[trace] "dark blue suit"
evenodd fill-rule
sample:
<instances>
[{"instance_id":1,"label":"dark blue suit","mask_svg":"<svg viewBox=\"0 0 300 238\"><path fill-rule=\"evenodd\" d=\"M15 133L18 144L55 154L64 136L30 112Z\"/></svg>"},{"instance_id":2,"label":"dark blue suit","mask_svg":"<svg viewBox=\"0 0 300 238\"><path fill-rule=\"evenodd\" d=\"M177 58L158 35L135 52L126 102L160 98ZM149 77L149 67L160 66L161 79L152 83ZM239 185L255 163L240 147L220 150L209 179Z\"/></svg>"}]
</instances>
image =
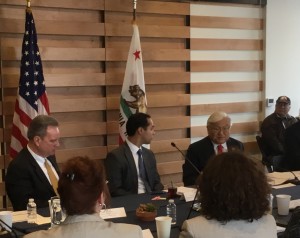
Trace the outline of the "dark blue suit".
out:
<instances>
[{"instance_id":1,"label":"dark blue suit","mask_svg":"<svg viewBox=\"0 0 300 238\"><path fill-rule=\"evenodd\" d=\"M189 158L192 163L197 167L199 171L202 171L205 166L207 162L211 157L215 155L214 147L212 142L208 136L196 142L195 142L190 145L187 151L187 158ZM199 175L197 171L192 167L188 161L186 161L183 165L182 167L183 171L183 182L185 186L188 186L195 185L196 180ZM227 142L226 141L228 151L232 151L237 150L241 151L245 150L243 144L239 141L230 137Z\"/></svg>"},{"instance_id":2,"label":"dark blue suit","mask_svg":"<svg viewBox=\"0 0 300 238\"><path fill-rule=\"evenodd\" d=\"M30 153L26 147L21 150L21 151L16 158L11 161L8 167L5 179L6 189L7 193L15 211L22 210L26 210L26 206L29 198L34 198L38 208L41 207L48 207L48 201L51 197L56 196L52 186L48 180L44 173L36 161ZM51 156L47 158L51 163L59 175L59 169L54 156Z\"/></svg>"},{"instance_id":3,"label":"dark blue suit","mask_svg":"<svg viewBox=\"0 0 300 238\"><path fill-rule=\"evenodd\" d=\"M111 196L119 196L129 194L138 194L138 178L137 171L133 156L131 151L126 142L124 144L115 149L108 154L106 160L104 161L107 175L109 189L110 189ZM156 162L154 154L151 150L143 147L142 150L142 154L144 161L145 168L147 176L147 180L145 185L149 190L154 191L159 191L163 189L163 186L160 181L160 177L157 171Z\"/></svg>"}]
</instances>

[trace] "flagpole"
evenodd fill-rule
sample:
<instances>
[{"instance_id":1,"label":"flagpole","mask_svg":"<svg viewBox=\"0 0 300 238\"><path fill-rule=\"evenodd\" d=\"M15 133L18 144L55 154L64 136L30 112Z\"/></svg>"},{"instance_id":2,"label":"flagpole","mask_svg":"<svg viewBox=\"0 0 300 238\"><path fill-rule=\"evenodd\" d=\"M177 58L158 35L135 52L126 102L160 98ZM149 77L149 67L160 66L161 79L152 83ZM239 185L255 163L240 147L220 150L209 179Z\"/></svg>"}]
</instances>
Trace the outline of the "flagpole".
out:
<instances>
[{"instance_id":1,"label":"flagpole","mask_svg":"<svg viewBox=\"0 0 300 238\"><path fill-rule=\"evenodd\" d=\"M26 0L27 2L26 12L27 11L29 14L31 11L31 6L30 1L32 0Z\"/></svg>"},{"instance_id":2,"label":"flagpole","mask_svg":"<svg viewBox=\"0 0 300 238\"><path fill-rule=\"evenodd\" d=\"M137 0L133 0L133 20L134 24L136 20L136 10Z\"/></svg>"}]
</instances>

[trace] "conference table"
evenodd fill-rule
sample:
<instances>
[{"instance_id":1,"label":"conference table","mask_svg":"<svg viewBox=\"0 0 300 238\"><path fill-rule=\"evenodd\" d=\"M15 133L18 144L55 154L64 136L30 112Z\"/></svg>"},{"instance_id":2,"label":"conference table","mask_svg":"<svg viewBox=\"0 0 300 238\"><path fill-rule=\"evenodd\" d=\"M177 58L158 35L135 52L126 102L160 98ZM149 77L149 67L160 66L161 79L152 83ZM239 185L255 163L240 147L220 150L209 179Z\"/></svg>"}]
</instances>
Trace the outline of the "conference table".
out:
<instances>
[{"instance_id":1,"label":"conference table","mask_svg":"<svg viewBox=\"0 0 300 238\"><path fill-rule=\"evenodd\" d=\"M109 212L109 208L115 208L124 207L126 213L126 217L122 217L110 219L107 220L117 223L123 223L134 224L138 225L143 229L149 229L154 237L157 237L156 230L156 226L155 221L143 221L139 220L135 213L137 208L140 204L145 203L153 203L157 208L157 216L166 216L166 205L168 204L168 200L166 198L167 194L165 193L163 194L135 194L124 196L111 198L110 205L106 205ZM179 235L181 226L184 220L186 220L188 216L191 218L199 215L199 212L192 210L191 207L193 202L185 202L185 200L180 198L178 195L174 200L176 205L177 211L177 223L171 227L171 237L178 237ZM26 234L37 230L46 229L50 228L50 224L39 225L33 224L29 224L26 222L19 222L13 224L13 228L15 228L18 232ZM49 216L49 209L45 208L46 209L38 209L38 213L43 216ZM159 196L163 199L159 200L152 200L153 198Z\"/></svg>"},{"instance_id":2,"label":"conference table","mask_svg":"<svg viewBox=\"0 0 300 238\"><path fill-rule=\"evenodd\" d=\"M153 203L158 208L157 212L157 216L166 216L166 206L169 200L165 199L167 194L160 194L159 196L164 200L151 200L158 195L156 194L134 194L130 195L112 198L109 206L112 208L124 207L126 213L126 217L121 217L117 218L109 219L110 220L117 223L122 223L135 224L141 226L142 229L149 229L154 237L157 237L155 221L143 221L139 220L135 213L137 207L142 203ZM174 199L177 209L177 223L171 227L171 238L179 236L181 226L184 221L187 217L191 218L199 215L199 212L195 211L191 209L192 202L187 202L183 199L178 196ZM277 194L288 194L292 196L292 199L300 199L300 186L291 186L287 187L272 188L272 194L274 195L273 206L273 210L272 212L278 225L282 226L286 226L291 216L291 211L288 216L282 216L278 215L277 211L276 198L275 198ZM26 222L19 222L13 224L13 228L17 230L19 234L26 234L37 230L46 229L50 228L50 224L37 225L35 224L29 224ZM45 208L46 209L39 209L38 213L43 216L49 216L49 209Z\"/></svg>"}]
</instances>

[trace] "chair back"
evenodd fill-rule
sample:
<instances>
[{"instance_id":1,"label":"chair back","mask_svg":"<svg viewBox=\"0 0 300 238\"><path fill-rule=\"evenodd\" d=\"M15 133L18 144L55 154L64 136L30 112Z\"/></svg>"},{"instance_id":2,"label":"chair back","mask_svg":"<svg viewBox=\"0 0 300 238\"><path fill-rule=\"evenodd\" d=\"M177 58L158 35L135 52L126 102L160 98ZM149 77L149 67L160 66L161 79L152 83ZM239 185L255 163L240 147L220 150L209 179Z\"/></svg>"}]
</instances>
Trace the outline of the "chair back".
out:
<instances>
[{"instance_id":1,"label":"chair back","mask_svg":"<svg viewBox=\"0 0 300 238\"><path fill-rule=\"evenodd\" d=\"M268 156L267 152L266 147L261 136L257 135L256 138L257 143L261 153L262 157L262 162L267 168L269 172L273 172L273 165L272 156Z\"/></svg>"}]
</instances>

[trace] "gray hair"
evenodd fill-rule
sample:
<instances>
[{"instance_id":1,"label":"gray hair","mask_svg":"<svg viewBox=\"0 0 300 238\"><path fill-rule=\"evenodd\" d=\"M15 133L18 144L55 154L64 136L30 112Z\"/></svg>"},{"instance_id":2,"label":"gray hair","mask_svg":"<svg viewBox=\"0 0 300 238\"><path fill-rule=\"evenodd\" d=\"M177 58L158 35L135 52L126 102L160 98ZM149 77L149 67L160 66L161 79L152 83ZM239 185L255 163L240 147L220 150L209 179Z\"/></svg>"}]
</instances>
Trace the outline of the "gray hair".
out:
<instances>
[{"instance_id":1,"label":"gray hair","mask_svg":"<svg viewBox=\"0 0 300 238\"><path fill-rule=\"evenodd\" d=\"M220 111L216 112L215 112L211 114L207 121L207 125L215 123L225 118L228 118L230 122L230 126L231 124L231 119L228 115L227 113Z\"/></svg>"}]
</instances>

